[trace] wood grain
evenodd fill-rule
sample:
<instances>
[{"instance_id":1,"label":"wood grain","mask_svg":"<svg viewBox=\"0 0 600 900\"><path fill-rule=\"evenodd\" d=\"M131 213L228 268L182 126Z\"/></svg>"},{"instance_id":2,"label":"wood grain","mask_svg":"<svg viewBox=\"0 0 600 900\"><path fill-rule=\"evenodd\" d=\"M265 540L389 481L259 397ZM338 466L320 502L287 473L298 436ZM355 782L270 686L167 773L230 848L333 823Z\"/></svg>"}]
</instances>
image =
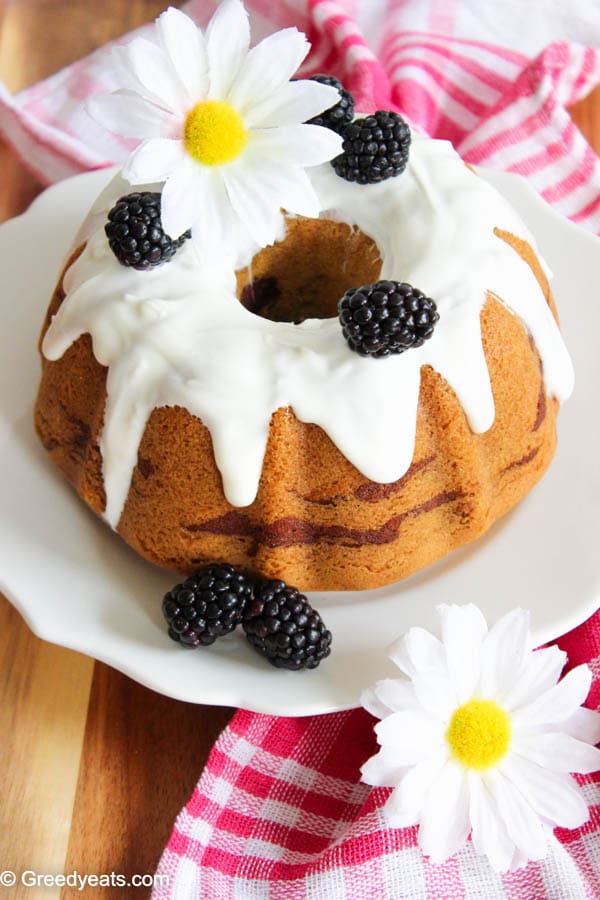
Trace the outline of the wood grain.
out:
<instances>
[{"instance_id":1,"label":"wood grain","mask_svg":"<svg viewBox=\"0 0 600 900\"><path fill-rule=\"evenodd\" d=\"M2 183L0 189L0 222L24 212L43 187L36 178L30 174L24 165L4 142L0 139L0 172L2 172Z\"/></svg>"},{"instance_id":2,"label":"wood grain","mask_svg":"<svg viewBox=\"0 0 600 900\"><path fill-rule=\"evenodd\" d=\"M33 869L40 872L117 872L127 875L153 872L176 815L193 788L212 744L231 714L231 710L185 704L157 695L104 665L37 639L8 602L0 596L0 869ZM16 92L131 28L151 19L167 5L167 0L104 0L94 5L87 0L0 0L0 77ZM41 188L8 147L0 143L0 221L22 212ZM571 110L575 121L595 148L600 150L600 89ZM37 897L54 900L61 892L46 888L41 892L24 889L11 891L10 898ZM132 897L133 891L94 890L94 898ZM77 891L63 890L62 898L83 896Z\"/></svg>"},{"instance_id":3,"label":"wood grain","mask_svg":"<svg viewBox=\"0 0 600 900\"><path fill-rule=\"evenodd\" d=\"M230 717L232 710L183 704L155 694L104 665L37 639L5 598L0 598L0 868L43 873L92 872L153 873L176 815L191 792L212 744ZM91 11L88 0L67 3L56 0L20 0L0 5L0 76L14 92L60 68L110 39L155 17L167 5L160 0L128 2L109 0ZM25 210L42 187L6 145L0 142L0 222ZM10 897L35 897L34 890L16 886ZM61 894L59 889L43 888L44 900L53 900ZM94 896L115 897L114 889L94 891ZM64 891L62 896L82 896L79 892Z\"/></svg>"},{"instance_id":4,"label":"wood grain","mask_svg":"<svg viewBox=\"0 0 600 900\"><path fill-rule=\"evenodd\" d=\"M600 85L586 98L570 108L569 112L574 122L578 127L598 154L600 151Z\"/></svg>"},{"instance_id":5,"label":"wood grain","mask_svg":"<svg viewBox=\"0 0 600 900\"><path fill-rule=\"evenodd\" d=\"M65 871L96 872L118 872L125 875L153 873L169 836L175 817L192 792L214 741L231 717L231 710L177 702L148 690L102 664L96 664L92 689ZM95 896L108 898L114 895L109 888L95 892ZM74 892L65 890L65 896L75 896Z\"/></svg>"},{"instance_id":6,"label":"wood grain","mask_svg":"<svg viewBox=\"0 0 600 900\"><path fill-rule=\"evenodd\" d=\"M99 3L88 0L5 0L0 7L0 76L11 91L15 92L48 76L107 42L136 27L152 20L169 5L180 6L178 2L169 3L164 0L103 0Z\"/></svg>"},{"instance_id":7,"label":"wood grain","mask_svg":"<svg viewBox=\"0 0 600 900\"><path fill-rule=\"evenodd\" d=\"M0 594L0 868L20 872L26 869L50 873L63 872L68 843L94 663L91 659L40 640L33 635L13 608ZM31 891L20 887L13 896L31 896ZM50 891L48 897L58 896L58 891Z\"/></svg>"}]
</instances>

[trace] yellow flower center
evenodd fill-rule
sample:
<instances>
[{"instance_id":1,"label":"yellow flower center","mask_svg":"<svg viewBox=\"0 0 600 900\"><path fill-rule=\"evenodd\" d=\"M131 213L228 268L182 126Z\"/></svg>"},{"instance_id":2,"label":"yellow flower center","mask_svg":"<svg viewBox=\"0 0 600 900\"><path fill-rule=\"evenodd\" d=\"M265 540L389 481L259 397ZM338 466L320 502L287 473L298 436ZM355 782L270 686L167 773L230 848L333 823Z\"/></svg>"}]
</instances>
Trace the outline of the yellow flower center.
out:
<instances>
[{"instance_id":1,"label":"yellow flower center","mask_svg":"<svg viewBox=\"0 0 600 900\"><path fill-rule=\"evenodd\" d=\"M464 704L455 711L446 732L446 739L456 760L466 767L477 770L484 770L500 761L509 748L511 736L511 725L509 716L495 701L475 698Z\"/></svg>"},{"instance_id":2,"label":"yellow flower center","mask_svg":"<svg viewBox=\"0 0 600 900\"><path fill-rule=\"evenodd\" d=\"M207 166L220 165L231 161L237 157L245 147L247 140L247 130L239 113L228 102L217 100L198 102L187 115L184 127L184 143L188 152L193 158Z\"/></svg>"}]
</instances>

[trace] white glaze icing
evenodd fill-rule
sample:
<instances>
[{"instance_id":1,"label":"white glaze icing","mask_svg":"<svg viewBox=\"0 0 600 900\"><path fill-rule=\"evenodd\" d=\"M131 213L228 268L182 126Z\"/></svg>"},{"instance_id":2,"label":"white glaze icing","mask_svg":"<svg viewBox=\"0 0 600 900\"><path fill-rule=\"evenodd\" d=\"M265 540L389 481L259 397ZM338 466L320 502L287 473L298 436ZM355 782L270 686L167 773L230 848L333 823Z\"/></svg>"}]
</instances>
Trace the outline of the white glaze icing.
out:
<instances>
[{"instance_id":1,"label":"white glaze icing","mask_svg":"<svg viewBox=\"0 0 600 900\"><path fill-rule=\"evenodd\" d=\"M319 424L341 451L369 480L386 484L398 479L407 471L413 456L421 366L430 364L455 390L474 432L485 432L494 421L494 403L481 339L480 312L489 290L522 320L540 351L547 392L564 402L572 390L573 373L569 355L540 288L529 266L493 232L496 227L536 244L515 212L491 186L471 172L446 142L414 137L409 164L403 175L376 185L359 186L340 179L329 164L309 170L324 216L356 225L376 242L383 261L381 277L409 282L435 299L441 316L432 338L421 347L383 360L364 359L348 349L337 319L310 320L298 325L266 320L246 310L235 297L235 272L225 252L210 269L202 264L188 241L171 262L147 273L121 267L108 247L103 228L107 211L118 196L132 189L117 178L100 197L81 234L88 244L64 277L66 297L45 336L42 353L54 361L82 334L91 333L95 358L108 368L105 419L100 443L107 500L105 519L117 527L147 420L154 407L179 404L201 419L210 432L227 499L236 507L251 504L258 488L271 414L280 407L291 406L299 420ZM237 258L237 268L251 261Z\"/></svg>"}]
</instances>

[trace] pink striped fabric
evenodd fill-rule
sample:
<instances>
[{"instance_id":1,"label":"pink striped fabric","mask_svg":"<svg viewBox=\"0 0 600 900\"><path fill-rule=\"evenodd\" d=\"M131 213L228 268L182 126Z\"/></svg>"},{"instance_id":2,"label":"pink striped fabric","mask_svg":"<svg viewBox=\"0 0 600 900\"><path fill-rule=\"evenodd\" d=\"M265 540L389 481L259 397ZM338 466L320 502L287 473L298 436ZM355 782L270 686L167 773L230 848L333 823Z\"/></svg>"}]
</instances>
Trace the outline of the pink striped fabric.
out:
<instances>
[{"instance_id":1,"label":"pink striped fabric","mask_svg":"<svg viewBox=\"0 0 600 900\"><path fill-rule=\"evenodd\" d=\"M390 108L402 111L413 125L429 135L450 140L467 162L490 165L525 175L548 202L586 228L600 232L600 163L570 118L565 108L587 94L600 80L600 51L571 42L552 41L532 58L525 53L497 45L484 37L485 10L499 4L434 0L290 0L274 4L268 0L248 0L256 40L276 28L294 24L307 33L313 45L304 73L324 71L336 74L354 92L359 109ZM44 183L49 183L76 173L122 160L130 144L101 130L84 112L81 101L89 94L115 88L107 48L101 50L13 98L0 84L0 131ZM583 2L555 25L548 8L542 16L538 3L531 3L530 27L532 36L564 34L568 28L587 29L600 46L600 28ZM192 0L185 9L204 25L216 7L216 0Z\"/></svg>"},{"instance_id":2,"label":"pink striped fabric","mask_svg":"<svg viewBox=\"0 0 600 900\"><path fill-rule=\"evenodd\" d=\"M455 900L459 898L594 898L600 896L600 775L580 779L591 811L589 823L575 832L556 832L547 860L501 877L476 855L470 843L443 867L430 864L418 851L415 829L387 830L379 814L387 793L359 783L359 767L374 751L373 721L362 709L321 717L291 719L238 712L216 744L195 792L178 818L158 870L170 884L155 888L154 900L277 898L284 900L362 900L369 898ZM255 41L274 29L294 24L307 33L313 46L304 73L326 72L337 75L356 96L359 110L400 109L418 130L451 141L467 162L492 166L525 175L548 202L586 228L600 233L600 168L598 159L565 111L600 81L600 21L589 3L547 4L539 0L517 5L474 0L249 0ZM98 128L82 110L81 101L91 93L115 88L105 48L13 98L0 86L0 131L41 180L47 182L122 160L130 145ZM590 705L600 706L600 618L599 614L561 641L573 665L587 660L595 674ZM204 25L216 6L215 0L194 0L185 9Z\"/></svg>"}]
</instances>

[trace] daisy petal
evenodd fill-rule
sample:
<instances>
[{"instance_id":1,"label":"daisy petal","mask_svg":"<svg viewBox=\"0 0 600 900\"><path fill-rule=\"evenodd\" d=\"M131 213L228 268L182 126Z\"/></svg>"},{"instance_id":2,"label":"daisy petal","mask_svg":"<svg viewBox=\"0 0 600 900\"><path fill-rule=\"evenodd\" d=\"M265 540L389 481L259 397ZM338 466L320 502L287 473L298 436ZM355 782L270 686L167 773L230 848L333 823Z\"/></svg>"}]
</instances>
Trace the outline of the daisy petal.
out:
<instances>
[{"instance_id":1,"label":"daisy petal","mask_svg":"<svg viewBox=\"0 0 600 900\"><path fill-rule=\"evenodd\" d=\"M223 0L213 16L206 30L206 41L210 76L209 99L227 99L229 91L247 55L250 38L248 15L240 0Z\"/></svg>"},{"instance_id":2,"label":"daisy petal","mask_svg":"<svg viewBox=\"0 0 600 900\"><path fill-rule=\"evenodd\" d=\"M414 826L418 824L418 812L415 814L411 813L403 814L396 805L397 786L391 793L381 811L384 822L387 827L399 829Z\"/></svg>"},{"instance_id":3,"label":"daisy petal","mask_svg":"<svg viewBox=\"0 0 600 900\"><path fill-rule=\"evenodd\" d=\"M384 811L386 822L392 827L401 827L407 824L415 824L424 805L426 796L432 784L439 775L440 771L447 761L447 754L443 751L428 759L424 760L402 774L400 780L395 782L397 786L386 804Z\"/></svg>"},{"instance_id":4,"label":"daisy petal","mask_svg":"<svg viewBox=\"0 0 600 900\"><path fill-rule=\"evenodd\" d=\"M524 868L528 865L529 861L526 855L517 849L516 849L514 853L510 864L509 871L511 872L519 870ZM551 832L547 834L547 839L549 843L552 838L552 834Z\"/></svg>"},{"instance_id":5,"label":"daisy petal","mask_svg":"<svg viewBox=\"0 0 600 900\"><path fill-rule=\"evenodd\" d=\"M381 700L378 694L378 683L374 687L370 687L363 690L360 697L360 705L364 707L370 714L378 719L383 719L396 710L392 707L388 706L385 702Z\"/></svg>"},{"instance_id":6,"label":"daisy petal","mask_svg":"<svg viewBox=\"0 0 600 900\"><path fill-rule=\"evenodd\" d=\"M197 164L184 153L178 165L172 172L163 187L161 207L161 218L166 232L172 236L178 236L188 229L197 218L199 209L203 209L199 202L205 203L201 195L204 191L208 194L210 190L210 181L205 169ZM214 225L215 229L219 229L220 219L216 218Z\"/></svg>"},{"instance_id":7,"label":"daisy petal","mask_svg":"<svg viewBox=\"0 0 600 900\"><path fill-rule=\"evenodd\" d=\"M361 768L361 780L367 784L374 786L385 786L394 787L403 775L408 771L408 767L398 764L395 748L383 747L378 752L364 763Z\"/></svg>"},{"instance_id":8,"label":"daisy petal","mask_svg":"<svg viewBox=\"0 0 600 900\"><path fill-rule=\"evenodd\" d=\"M498 812L495 800L477 772L469 772L469 815L472 826L472 841L475 848L478 853L487 857L493 869L499 872L507 871L510 867L514 856L515 847Z\"/></svg>"},{"instance_id":9,"label":"daisy petal","mask_svg":"<svg viewBox=\"0 0 600 900\"><path fill-rule=\"evenodd\" d=\"M164 52L174 69L186 93L186 98L190 107L208 93L208 71L207 52L203 34L196 26L193 20L176 8L170 7L158 17L156 24L158 37Z\"/></svg>"},{"instance_id":10,"label":"daisy petal","mask_svg":"<svg viewBox=\"0 0 600 900\"><path fill-rule=\"evenodd\" d=\"M449 722L452 714L458 705L457 696L452 681L444 670L426 670L413 677L414 690L419 703L427 713L439 720L445 727Z\"/></svg>"},{"instance_id":11,"label":"daisy petal","mask_svg":"<svg viewBox=\"0 0 600 900\"><path fill-rule=\"evenodd\" d=\"M561 722L566 719L585 701L591 685L592 673L586 665L581 665L571 670L557 685L543 693L527 705L522 707L513 714L515 723L520 723L523 727L528 729L541 724Z\"/></svg>"},{"instance_id":12,"label":"daisy petal","mask_svg":"<svg viewBox=\"0 0 600 900\"><path fill-rule=\"evenodd\" d=\"M419 844L423 852L435 862L443 862L455 853L467 839L470 830L468 792L467 780L463 768L452 762L448 762L431 785L426 798L420 819Z\"/></svg>"},{"instance_id":13,"label":"daisy petal","mask_svg":"<svg viewBox=\"0 0 600 900\"><path fill-rule=\"evenodd\" d=\"M259 103L251 103L244 115L244 121L249 128L261 128L276 127L304 122L336 104L339 96L335 88L305 79L286 83ZM323 90L315 91L315 87Z\"/></svg>"},{"instance_id":14,"label":"daisy petal","mask_svg":"<svg viewBox=\"0 0 600 900\"><path fill-rule=\"evenodd\" d=\"M264 185L254 178L248 178L243 168L224 167L222 175L231 206L258 244L265 246L274 243L282 226L282 217L276 193L264 191Z\"/></svg>"},{"instance_id":15,"label":"daisy petal","mask_svg":"<svg viewBox=\"0 0 600 900\"><path fill-rule=\"evenodd\" d=\"M156 103L157 100L155 96L150 97L133 73L129 64L127 53L128 45L117 44L112 47L110 53L111 57L110 62L114 77L114 83L119 84L121 88L133 91Z\"/></svg>"},{"instance_id":16,"label":"daisy petal","mask_svg":"<svg viewBox=\"0 0 600 900\"><path fill-rule=\"evenodd\" d=\"M163 138L156 138L146 141L130 155L123 168L123 177L132 184L137 185L153 183L166 180L186 158L180 141ZM174 232L167 229L167 233L179 235L183 232ZM185 231L188 225L182 230Z\"/></svg>"},{"instance_id":17,"label":"daisy petal","mask_svg":"<svg viewBox=\"0 0 600 900\"><path fill-rule=\"evenodd\" d=\"M256 152L252 147L243 156L240 161L230 164L224 174L226 180L233 184L232 174L243 183L248 180L248 171L252 171L252 179L258 191L264 194L265 199L269 198L274 210L284 209L289 212L317 219L320 209L318 197L304 169L280 163L280 159Z\"/></svg>"},{"instance_id":18,"label":"daisy petal","mask_svg":"<svg viewBox=\"0 0 600 900\"><path fill-rule=\"evenodd\" d=\"M170 61L161 48L146 39L137 37L133 39L127 46L114 48L115 57L121 70L128 70L127 80L137 82L141 94L181 117L185 112L187 105L186 94Z\"/></svg>"},{"instance_id":19,"label":"daisy petal","mask_svg":"<svg viewBox=\"0 0 600 900\"><path fill-rule=\"evenodd\" d=\"M516 734L513 739L513 746L514 752L555 772L567 772L587 774L600 770L600 750L574 738L567 734L561 733L538 731L532 734Z\"/></svg>"},{"instance_id":20,"label":"daisy petal","mask_svg":"<svg viewBox=\"0 0 600 900\"><path fill-rule=\"evenodd\" d=\"M500 701L520 678L527 652L530 648L529 623L529 612L518 608L502 617L491 629L483 641L481 663L480 694L485 697L495 697Z\"/></svg>"},{"instance_id":21,"label":"daisy petal","mask_svg":"<svg viewBox=\"0 0 600 900\"><path fill-rule=\"evenodd\" d=\"M248 145L253 147L257 151L281 159L285 159L288 164L307 166L314 166L328 161L341 153L342 138L330 129L313 125L301 124L299 125L289 125L276 128L259 129L251 131L248 138Z\"/></svg>"},{"instance_id":22,"label":"daisy petal","mask_svg":"<svg viewBox=\"0 0 600 900\"><path fill-rule=\"evenodd\" d=\"M388 656L405 675L412 679L420 671L432 669L445 671L445 663L443 647L439 639L423 628L416 626L411 628L403 637L393 643L388 650Z\"/></svg>"},{"instance_id":23,"label":"daisy petal","mask_svg":"<svg viewBox=\"0 0 600 900\"><path fill-rule=\"evenodd\" d=\"M318 218L320 210L319 200L310 180L303 169L294 169L286 167L282 167L275 180L273 176L276 170L272 168L270 173L263 178L262 174L257 173L258 183L271 185L270 190L273 197L273 202L278 202L283 209L291 213L311 218Z\"/></svg>"},{"instance_id":24,"label":"daisy petal","mask_svg":"<svg viewBox=\"0 0 600 900\"><path fill-rule=\"evenodd\" d=\"M497 770L489 773L486 777L486 783L496 800L498 811L506 826L509 835L515 846L531 860L543 859L547 853L547 836L539 818L525 798L509 780Z\"/></svg>"},{"instance_id":25,"label":"daisy petal","mask_svg":"<svg viewBox=\"0 0 600 900\"><path fill-rule=\"evenodd\" d=\"M256 46L249 51L232 86L228 100L244 115L256 103L260 103L287 82L307 55L310 46L304 34L292 27L278 31L266 37Z\"/></svg>"},{"instance_id":26,"label":"daisy petal","mask_svg":"<svg viewBox=\"0 0 600 900\"><path fill-rule=\"evenodd\" d=\"M443 731L437 722L419 710L413 710L394 713L375 725L374 729L380 744L394 749L397 757L397 764L402 766L415 764L425 758L429 757L443 746Z\"/></svg>"},{"instance_id":27,"label":"daisy petal","mask_svg":"<svg viewBox=\"0 0 600 900\"><path fill-rule=\"evenodd\" d=\"M588 809L581 792L573 778L567 774L551 772L535 763L514 754L510 754L501 765L501 770L523 795L537 814L552 824L553 827L576 828L582 825L588 818Z\"/></svg>"},{"instance_id":28,"label":"daisy petal","mask_svg":"<svg viewBox=\"0 0 600 900\"><path fill-rule=\"evenodd\" d=\"M370 713L378 718L382 719L394 712L417 706L417 700L413 686L408 681L397 679L386 679L379 682L372 688L366 689L361 696L361 703Z\"/></svg>"},{"instance_id":29,"label":"daisy petal","mask_svg":"<svg viewBox=\"0 0 600 900\"><path fill-rule=\"evenodd\" d=\"M565 721L561 723L561 731L562 731L581 741L594 745L600 743L600 714L597 712L584 707L580 707Z\"/></svg>"},{"instance_id":30,"label":"daisy petal","mask_svg":"<svg viewBox=\"0 0 600 900\"><path fill-rule=\"evenodd\" d=\"M205 167L201 167L202 180L198 180L193 202L195 217L192 224L192 240L195 248L207 265L215 258L220 260L224 254L231 254L231 263L235 269L247 264L259 247L232 208L222 179L218 172L214 172Z\"/></svg>"},{"instance_id":31,"label":"daisy petal","mask_svg":"<svg viewBox=\"0 0 600 900\"><path fill-rule=\"evenodd\" d=\"M128 138L148 138L165 137L173 134L178 129L178 121L176 117L130 90L120 90L110 94L94 95L88 98L84 106L94 120L110 131Z\"/></svg>"},{"instance_id":32,"label":"daisy petal","mask_svg":"<svg viewBox=\"0 0 600 900\"><path fill-rule=\"evenodd\" d=\"M472 604L462 606L442 604L438 607L441 623L442 635L449 675L452 681L459 705L465 702L474 694L480 671L481 642L488 631L482 612Z\"/></svg>"},{"instance_id":33,"label":"daisy petal","mask_svg":"<svg viewBox=\"0 0 600 900\"><path fill-rule=\"evenodd\" d=\"M504 696L504 705L506 709L512 711L530 702L542 693L556 684L567 659L567 654L555 645L550 647L537 649L528 655L520 678Z\"/></svg>"}]
</instances>

